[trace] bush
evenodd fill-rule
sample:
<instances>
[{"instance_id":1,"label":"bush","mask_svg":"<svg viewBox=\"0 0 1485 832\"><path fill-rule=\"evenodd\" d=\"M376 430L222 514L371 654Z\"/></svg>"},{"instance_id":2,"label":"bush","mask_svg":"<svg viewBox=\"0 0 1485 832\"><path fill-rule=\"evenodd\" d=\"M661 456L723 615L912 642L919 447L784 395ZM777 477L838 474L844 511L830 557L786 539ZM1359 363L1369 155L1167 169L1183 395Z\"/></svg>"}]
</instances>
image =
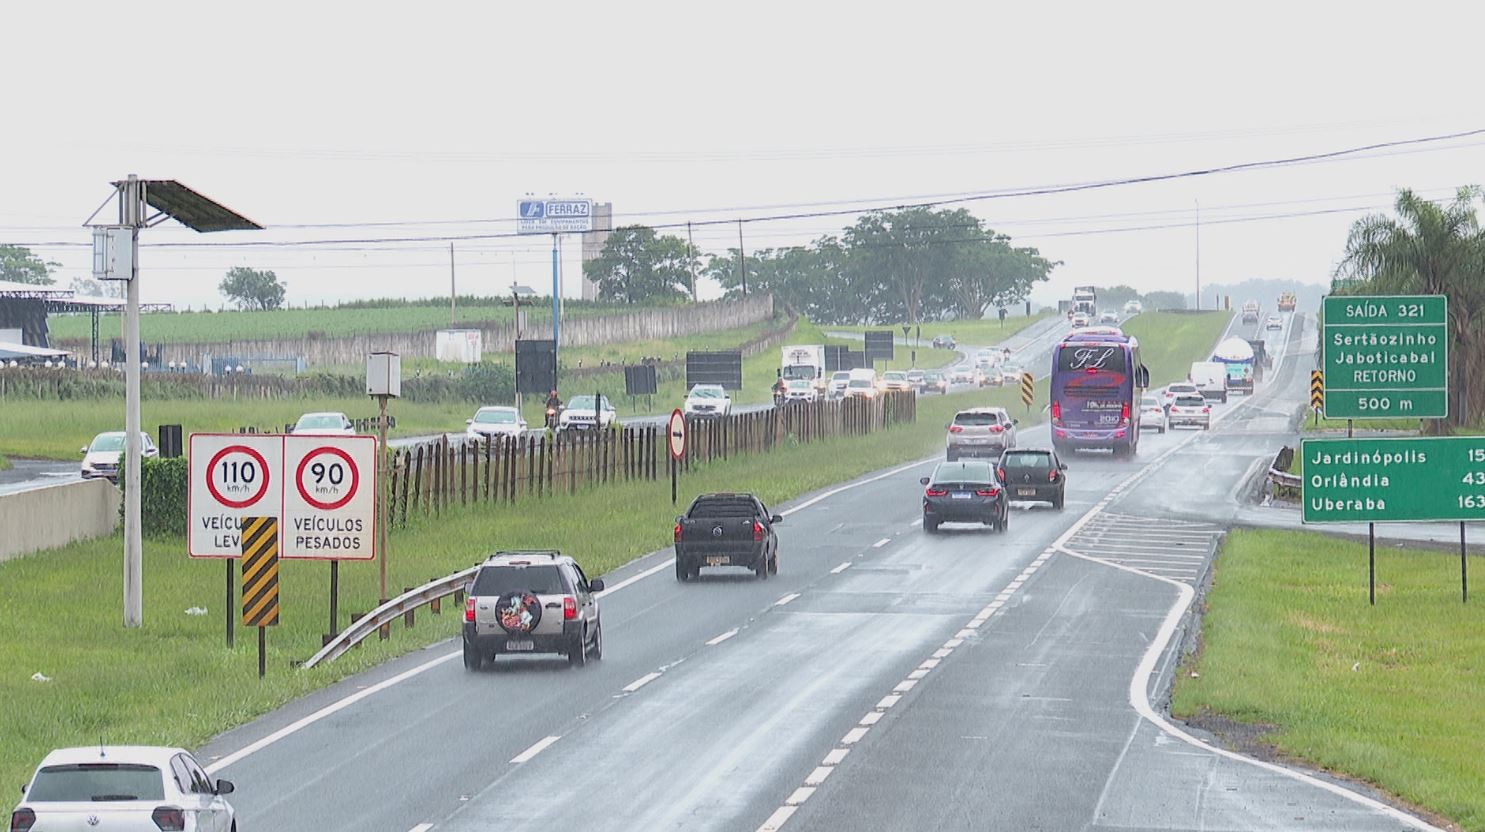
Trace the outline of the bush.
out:
<instances>
[{"instance_id":1,"label":"bush","mask_svg":"<svg viewBox=\"0 0 1485 832\"><path fill-rule=\"evenodd\" d=\"M187 497L189 482L189 462L186 457L174 458L146 458L142 460L141 477L141 504L142 534L149 537L183 537L187 531ZM121 501L120 510L122 516L123 506Z\"/></svg>"}]
</instances>

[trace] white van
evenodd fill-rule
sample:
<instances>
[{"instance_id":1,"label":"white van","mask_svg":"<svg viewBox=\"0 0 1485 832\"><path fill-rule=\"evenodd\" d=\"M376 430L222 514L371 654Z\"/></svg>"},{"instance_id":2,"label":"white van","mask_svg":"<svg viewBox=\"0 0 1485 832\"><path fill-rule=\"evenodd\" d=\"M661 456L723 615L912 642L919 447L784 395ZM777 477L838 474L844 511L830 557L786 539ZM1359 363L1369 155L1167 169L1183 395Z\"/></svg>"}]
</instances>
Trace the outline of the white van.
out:
<instances>
[{"instance_id":1,"label":"white van","mask_svg":"<svg viewBox=\"0 0 1485 832\"><path fill-rule=\"evenodd\" d=\"M850 376L845 392L845 397L854 397L873 398L877 396L879 392L875 370L871 368L857 368L850 371Z\"/></svg>"},{"instance_id":2,"label":"white van","mask_svg":"<svg viewBox=\"0 0 1485 832\"><path fill-rule=\"evenodd\" d=\"M1223 403L1227 403L1227 368L1225 364L1218 362L1196 362L1192 364L1188 379L1208 401L1215 399Z\"/></svg>"}]
</instances>

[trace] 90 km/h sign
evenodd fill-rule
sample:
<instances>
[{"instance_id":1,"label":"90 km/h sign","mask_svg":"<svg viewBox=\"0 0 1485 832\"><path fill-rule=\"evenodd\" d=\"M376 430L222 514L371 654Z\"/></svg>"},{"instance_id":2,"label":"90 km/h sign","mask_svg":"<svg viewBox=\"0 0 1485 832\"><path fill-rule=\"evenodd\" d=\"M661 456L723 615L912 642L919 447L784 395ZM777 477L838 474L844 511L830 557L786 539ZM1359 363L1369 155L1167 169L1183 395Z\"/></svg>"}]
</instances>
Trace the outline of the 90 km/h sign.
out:
<instances>
[{"instance_id":1,"label":"90 km/h sign","mask_svg":"<svg viewBox=\"0 0 1485 832\"><path fill-rule=\"evenodd\" d=\"M1436 521L1485 521L1485 437L1402 438L1330 439L1303 440L1300 451L1303 461L1302 518L1305 523Z\"/></svg>"},{"instance_id":2,"label":"90 km/h sign","mask_svg":"<svg viewBox=\"0 0 1485 832\"><path fill-rule=\"evenodd\" d=\"M374 558L375 489L376 439L370 436L338 437L292 436L284 437L284 470L291 481L284 488L281 548L283 558L354 560Z\"/></svg>"}]
</instances>

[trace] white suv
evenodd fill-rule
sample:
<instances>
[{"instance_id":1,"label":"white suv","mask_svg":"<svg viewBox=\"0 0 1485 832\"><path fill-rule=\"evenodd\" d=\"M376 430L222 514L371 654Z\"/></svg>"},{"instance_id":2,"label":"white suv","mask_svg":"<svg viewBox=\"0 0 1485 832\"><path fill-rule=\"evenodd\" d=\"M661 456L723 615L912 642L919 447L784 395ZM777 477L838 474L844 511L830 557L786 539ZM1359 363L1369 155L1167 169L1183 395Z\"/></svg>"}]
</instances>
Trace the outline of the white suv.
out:
<instances>
[{"instance_id":1,"label":"white suv","mask_svg":"<svg viewBox=\"0 0 1485 832\"><path fill-rule=\"evenodd\" d=\"M554 551L517 551L496 553L480 566L468 589L462 633L464 666L470 670L479 670L501 653L565 653L572 665L585 665L590 655L594 660L602 658L603 642L597 595L605 589L602 579L589 580L574 559Z\"/></svg>"},{"instance_id":2,"label":"white suv","mask_svg":"<svg viewBox=\"0 0 1485 832\"><path fill-rule=\"evenodd\" d=\"M1002 407L981 407L960 411L947 427L946 440L946 458L951 462L965 456L999 457L1004 451L1016 447L1016 421Z\"/></svg>"},{"instance_id":3,"label":"white suv","mask_svg":"<svg viewBox=\"0 0 1485 832\"><path fill-rule=\"evenodd\" d=\"M578 395L572 397L560 417L558 430L590 430L596 428L610 428L616 422L616 411L606 396L599 396L599 407L595 415L594 395Z\"/></svg>"}]
</instances>

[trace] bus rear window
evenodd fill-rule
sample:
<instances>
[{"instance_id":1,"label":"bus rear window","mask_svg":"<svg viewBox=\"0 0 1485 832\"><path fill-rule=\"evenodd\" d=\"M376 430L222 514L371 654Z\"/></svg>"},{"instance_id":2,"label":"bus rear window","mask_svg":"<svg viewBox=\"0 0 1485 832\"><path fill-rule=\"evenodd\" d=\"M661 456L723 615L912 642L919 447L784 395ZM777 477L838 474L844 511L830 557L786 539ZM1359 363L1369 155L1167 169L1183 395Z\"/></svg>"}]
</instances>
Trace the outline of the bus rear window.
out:
<instances>
[{"instance_id":1,"label":"bus rear window","mask_svg":"<svg viewBox=\"0 0 1485 832\"><path fill-rule=\"evenodd\" d=\"M1123 345L1075 345L1063 344L1058 351L1058 370L1062 372L1084 372L1090 370L1119 373L1125 373L1127 369Z\"/></svg>"}]
</instances>

